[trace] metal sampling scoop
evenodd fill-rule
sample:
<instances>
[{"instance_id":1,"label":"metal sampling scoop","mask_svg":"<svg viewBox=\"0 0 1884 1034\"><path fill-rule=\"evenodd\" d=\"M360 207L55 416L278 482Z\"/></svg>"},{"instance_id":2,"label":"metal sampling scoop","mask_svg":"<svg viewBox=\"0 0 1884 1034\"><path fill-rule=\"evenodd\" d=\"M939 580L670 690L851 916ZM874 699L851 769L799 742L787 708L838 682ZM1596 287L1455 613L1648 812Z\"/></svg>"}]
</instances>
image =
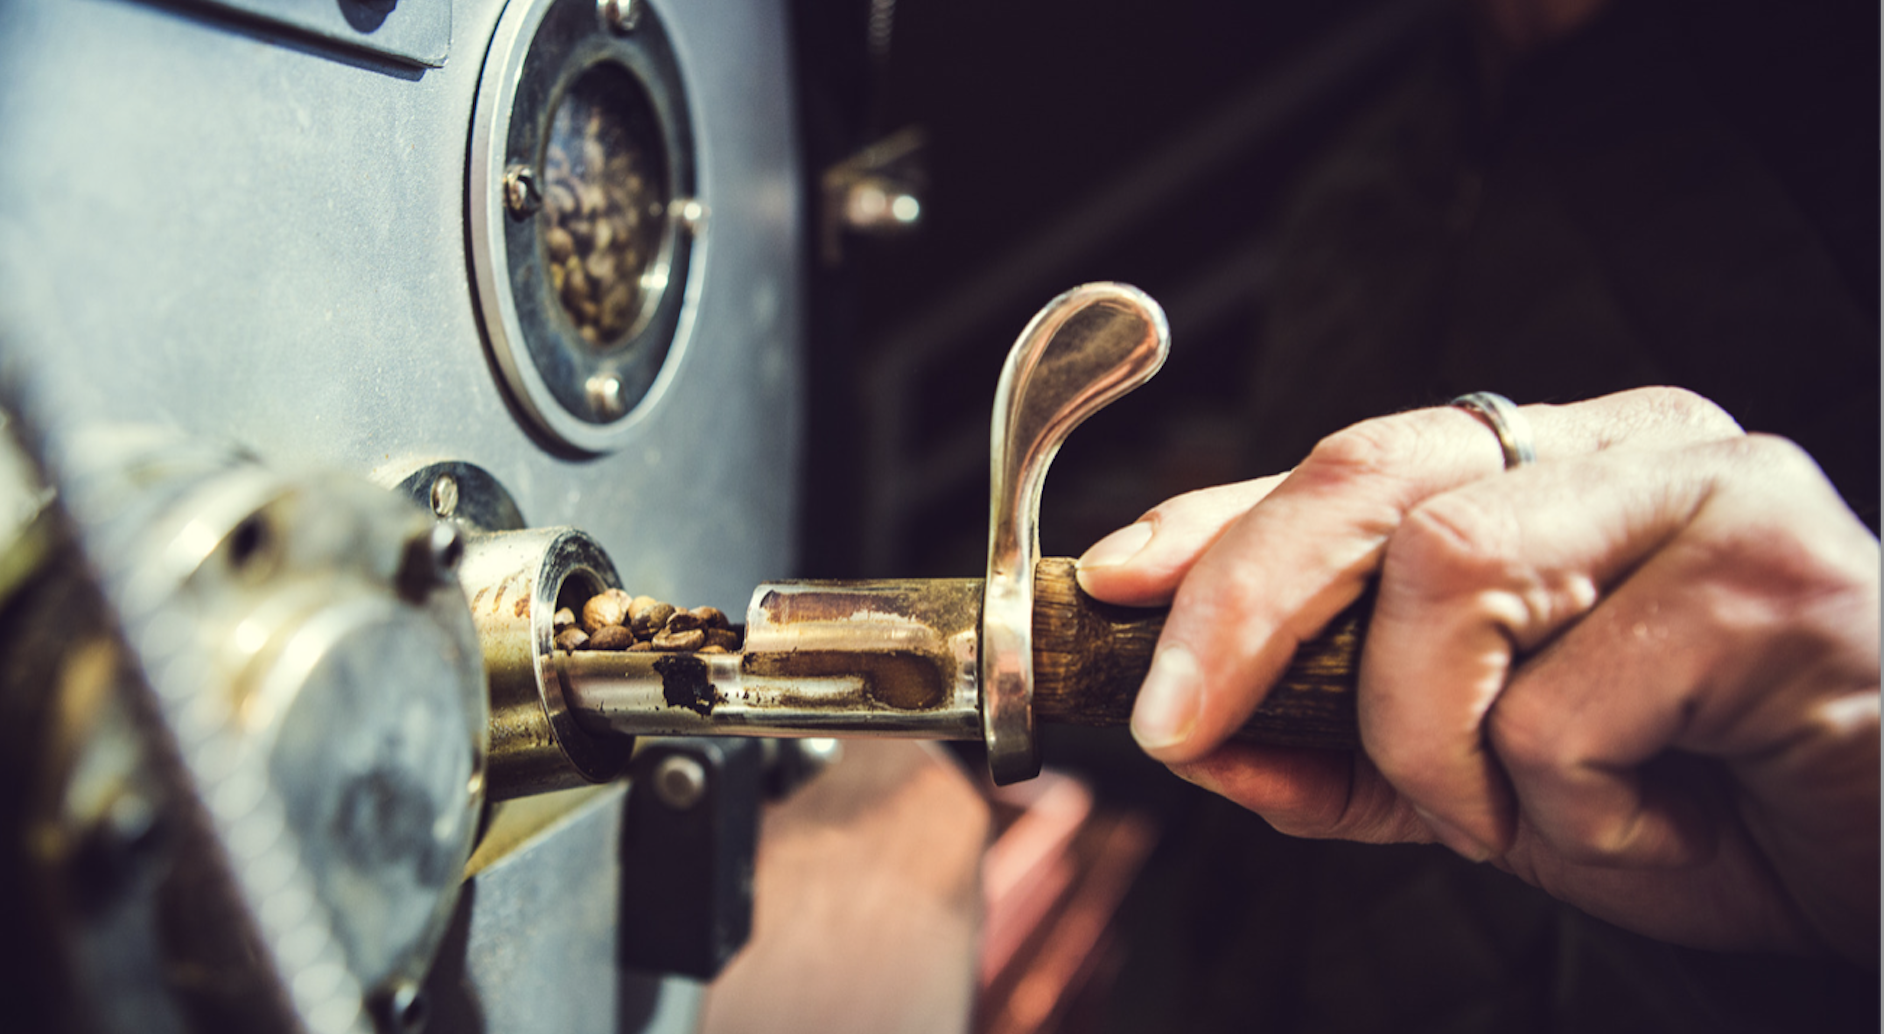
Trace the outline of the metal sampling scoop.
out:
<instances>
[{"instance_id":1,"label":"metal sampling scoop","mask_svg":"<svg viewBox=\"0 0 1884 1034\"><path fill-rule=\"evenodd\" d=\"M1070 559L1038 559L1037 516L1046 470L1069 432L1087 417L1149 379L1161 367L1169 347L1169 328L1158 304L1134 287L1102 283L1079 286L1050 301L1024 329L1006 361L994 399L990 540L986 579L774 582L757 587L748 610L743 648L737 654L558 652L553 667L572 716L588 731L636 735L873 736L984 740L994 781L1005 784L1038 774L1035 718L1090 725L1125 724L1165 613L1103 605L1078 591ZM1352 675L1359 644L1359 618L1347 617L1299 650L1294 665L1244 731L1252 739L1295 745L1353 746Z\"/></svg>"}]
</instances>

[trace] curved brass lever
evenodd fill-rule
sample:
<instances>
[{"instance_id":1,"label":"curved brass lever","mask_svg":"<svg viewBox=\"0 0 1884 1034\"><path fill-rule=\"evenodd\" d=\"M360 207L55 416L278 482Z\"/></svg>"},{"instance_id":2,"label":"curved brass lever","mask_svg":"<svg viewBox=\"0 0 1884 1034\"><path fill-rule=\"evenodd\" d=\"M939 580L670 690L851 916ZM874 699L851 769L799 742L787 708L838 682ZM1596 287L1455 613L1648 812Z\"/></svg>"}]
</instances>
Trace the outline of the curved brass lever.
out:
<instances>
[{"instance_id":1,"label":"curved brass lever","mask_svg":"<svg viewBox=\"0 0 1884 1034\"><path fill-rule=\"evenodd\" d=\"M997 388L992 422L989 550L983 601L979 659L982 729L994 781L1004 784L1036 776L1040 765L1033 724L1033 593L1040 494L1048 468L1066 436L1086 418L1150 379L1161 367L1169 351L1170 332L1162 308L1139 289L1114 282L1079 285L1050 301L1023 330L1006 360Z\"/></svg>"}]
</instances>

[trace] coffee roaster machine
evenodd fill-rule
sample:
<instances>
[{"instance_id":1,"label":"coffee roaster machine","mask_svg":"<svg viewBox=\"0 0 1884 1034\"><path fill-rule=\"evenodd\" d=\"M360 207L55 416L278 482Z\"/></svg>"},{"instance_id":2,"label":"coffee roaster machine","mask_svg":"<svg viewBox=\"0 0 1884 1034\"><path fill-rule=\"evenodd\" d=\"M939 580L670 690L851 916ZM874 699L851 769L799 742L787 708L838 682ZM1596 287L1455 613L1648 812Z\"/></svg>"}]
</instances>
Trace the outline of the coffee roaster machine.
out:
<instances>
[{"instance_id":1,"label":"coffee roaster machine","mask_svg":"<svg viewBox=\"0 0 1884 1034\"><path fill-rule=\"evenodd\" d=\"M7 426L0 492L0 821L6 952L2 1027L35 1030L692 1030L704 986L749 936L757 809L829 756L828 748L696 740L600 742L573 724L541 662L553 610L608 585L740 613L753 584L786 572L794 533L805 222L783 9L766 0L3 0L0 30L0 394Z\"/></svg>"}]
</instances>

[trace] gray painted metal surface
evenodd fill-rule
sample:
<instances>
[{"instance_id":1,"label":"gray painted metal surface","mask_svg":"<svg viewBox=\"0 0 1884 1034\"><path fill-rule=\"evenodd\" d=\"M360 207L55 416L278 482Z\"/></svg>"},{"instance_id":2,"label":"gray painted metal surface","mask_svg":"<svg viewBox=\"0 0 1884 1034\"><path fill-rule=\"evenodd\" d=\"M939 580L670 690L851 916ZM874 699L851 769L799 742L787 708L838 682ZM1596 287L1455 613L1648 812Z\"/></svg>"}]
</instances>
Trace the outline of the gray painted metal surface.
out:
<instances>
[{"instance_id":1,"label":"gray painted metal surface","mask_svg":"<svg viewBox=\"0 0 1884 1034\"><path fill-rule=\"evenodd\" d=\"M219 6L313 34L350 47L356 47L430 67L442 66L449 52L451 39L451 0L253 0L205 0Z\"/></svg>"},{"instance_id":2,"label":"gray painted metal surface","mask_svg":"<svg viewBox=\"0 0 1884 1034\"><path fill-rule=\"evenodd\" d=\"M681 978L660 979L619 967L616 928L621 889L620 846L628 786L620 782L591 798L471 880L466 888L474 903L463 959L464 973L477 996L473 1008L487 1031L633 1031L655 1034L693 1029L702 999L701 985Z\"/></svg>"},{"instance_id":3,"label":"gray painted metal surface","mask_svg":"<svg viewBox=\"0 0 1884 1034\"><path fill-rule=\"evenodd\" d=\"M470 290L464 226L466 150L480 62L500 5L472 0L454 10L452 56L442 68L418 71L249 31L206 14L116 0L5 0L0 14L0 240L0 346L17 354L74 424L107 419L153 421L239 441L275 463L308 462L397 476L427 460L460 459L487 468L512 492L529 524L581 526L612 552L631 590L738 610L754 582L783 574L793 534L799 328L799 198L781 11L755 2L662 6L693 100L702 196L713 210L713 245L702 259L694 331L674 356L671 386L612 454L588 460L557 455L537 444L514 415L491 369Z\"/></svg>"},{"instance_id":4,"label":"gray painted metal surface","mask_svg":"<svg viewBox=\"0 0 1884 1034\"><path fill-rule=\"evenodd\" d=\"M669 358L669 386L608 455L582 459L548 449L526 430L494 374L472 296L465 231L467 145L482 61L502 3L464 0L449 7L449 51L440 67L421 68L221 10L115 0L0 0L0 352L0 358L25 374L56 439L99 422L148 421L239 443L279 466L311 464L376 476L389 485L427 461L470 461L497 476L531 525L576 525L607 548L631 591L738 611L754 583L789 573L799 432L800 200L783 10L764 0L656 4L673 40L692 105L701 198L712 210L712 245L697 261L692 334ZM644 1013L563 1004L578 973L548 969L551 958L612 958L613 930L599 909L572 910L566 922L527 904L548 887L533 872L614 873L616 844L605 830L574 822L477 881L472 972L489 1030L542 1029L553 1012L560 1030L684 1029L694 1014L686 984L660 991ZM558 979L518 980L489 960L514 956Z\"/></svg>"}]
</instances>

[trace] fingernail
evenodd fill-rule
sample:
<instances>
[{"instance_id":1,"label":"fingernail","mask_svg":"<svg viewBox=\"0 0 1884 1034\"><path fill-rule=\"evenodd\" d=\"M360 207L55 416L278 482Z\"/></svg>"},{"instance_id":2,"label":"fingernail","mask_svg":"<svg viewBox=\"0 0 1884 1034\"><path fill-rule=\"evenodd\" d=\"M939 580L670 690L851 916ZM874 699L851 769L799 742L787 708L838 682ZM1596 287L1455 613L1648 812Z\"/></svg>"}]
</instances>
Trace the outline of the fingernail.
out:
<instances>
[{"instance_id":1,"label":"fingernail","mask_svg":"<svg viewBox=\"0 0 1884 1034\"><path fill-rule=\"evenodd\" d=\"M1474 863L1483 862L1490 858L1491 852L1488 847L1459 828L1421 808L1415 807L1416 814L1442 844Z\"/></svg>"},{"instance_id":2,"label":"fingernail","mask_svg":"<svg viewBox=\"0 0 1884 1034\"><path fill-rule=\"evenodd\" d=\"M1200 670L1189 648L1171 644L1158 650L1135 703L1131 726L1134 737L1145 750L1153 752L1179 744L1187 739L1194 728L1200 706Z\"/></svg>"},{"instance_id":3,"label":"fingernail","mask_svg":"<svg viewBox=\"0 0 1884 1034\"><path fill-rule=\"evenodd\" d=\"M1096 543L1079 558L1077 566L1082 569L1123 564L1138 554L1151 539L1154 529L1150 521L1140 521L1111 533Z\"/></svg>"}]
</instances>

